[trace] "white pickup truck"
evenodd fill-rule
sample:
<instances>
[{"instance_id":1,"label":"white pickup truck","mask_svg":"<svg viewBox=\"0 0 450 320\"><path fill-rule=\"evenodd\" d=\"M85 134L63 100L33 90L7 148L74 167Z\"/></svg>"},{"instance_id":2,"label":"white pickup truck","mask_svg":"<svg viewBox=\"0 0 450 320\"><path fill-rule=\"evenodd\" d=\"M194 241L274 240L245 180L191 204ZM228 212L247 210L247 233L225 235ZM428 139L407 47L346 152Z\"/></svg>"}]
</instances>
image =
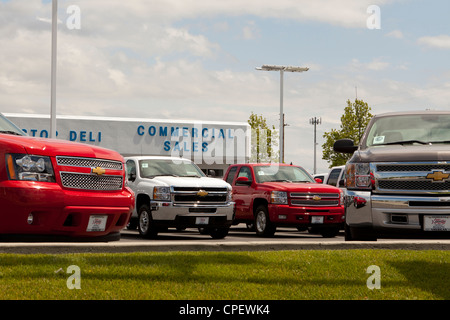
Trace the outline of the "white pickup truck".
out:
<instances>
[{"instance_id":1,"label":"white pickup truck","mask_svg":"<svg viewBox=\"0 0 450 320\"><path fill-rule=\"evenodd\" d=\"M221 179L207 177L196 164L187 159L174 157L154 156L134 156L125 158L127 171L127 184L135 193L136 204L129 223L129 228L138 228L140 235L146 238L152 238L157 236L158 231L170 227L174 227L178 229L191 228L197 228L209 234L212 238L217 239L223 238L227 235L234 218L234 203L231 199L231 186Z\"/></svg>"}]
</instances>

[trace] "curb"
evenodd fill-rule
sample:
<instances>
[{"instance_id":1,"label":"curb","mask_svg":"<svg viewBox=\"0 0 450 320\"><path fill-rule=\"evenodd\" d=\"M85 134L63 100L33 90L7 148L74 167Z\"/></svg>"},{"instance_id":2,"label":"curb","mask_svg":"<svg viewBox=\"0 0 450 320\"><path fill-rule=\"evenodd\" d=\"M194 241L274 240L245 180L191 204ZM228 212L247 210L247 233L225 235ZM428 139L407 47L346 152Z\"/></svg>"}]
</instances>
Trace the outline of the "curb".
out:
<instances>
[{"instance_id":1,"label":"curb","mask_svg":"<svg viewBox=\"0 0 450 320\"><path fill-rule=\"evenodd\" d=\"M80 253L117 253L150 252L191 251L220 251L224 252L233 251L265 251L288 250L338 250L361 249L417 250L450 250L450 240L439 240L401 241L397 240L391 241L386 241L382 241L320 242L292 241L262 241L254 242L250 241L240 242L229 242L217 241L200 243L197 241L188 241L146 242L133 242L81 243L65 243L61 242L55 243L42 242L32 243L0 243L0 253L29 254L57 254Z\"/></svg>"}]
</instances>

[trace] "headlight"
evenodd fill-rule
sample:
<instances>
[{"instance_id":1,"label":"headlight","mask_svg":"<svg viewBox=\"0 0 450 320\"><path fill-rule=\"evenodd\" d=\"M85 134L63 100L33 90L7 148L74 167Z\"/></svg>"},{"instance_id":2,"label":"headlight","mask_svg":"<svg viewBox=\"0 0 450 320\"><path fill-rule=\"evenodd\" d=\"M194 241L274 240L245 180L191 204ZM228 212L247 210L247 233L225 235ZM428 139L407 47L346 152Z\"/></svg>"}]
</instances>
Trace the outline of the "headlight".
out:
<instances>
[{"instance_id":1,"label":"headlight","mask_svg":"<svg viewBox=\"0 0 450 320\"><path fill-rule=\"evenodd\" d=\"M169 201L171 200L170 187L155 186L153 192L153 198L154 200L165 201Z\"/></svg>"},{"instance_id":2,"label":"headlight","mask_svg":"<svg viewBox=\"0 0 450 320\"><path fill-rule=\"evenodd\" d=\"M346 167L346 187L348 188L367 189L371 189L374 183L370 171L370 163L349 163Z\"/></svg>"},{"instance_id":3,"label":"headlight","mask_svg":"<svg viewBox=\"0 0 450 320\"><path fill-rule=\"evenodd\" d=\"M280 191L272 191L271 194L271 203L276 204L288 204L287 193L288 192Z\"/></svg>"},{"instance_id":4,"label":"headlight","mask_svg":"<svg viewBox=\"0 0 450 320\"><path fill-rule=\"evenodd\" d=\"M6 163L8 175L10 180L23 180L32 181L51 182L55 182L55 178L50 158L45 156L30 155L24 154L6 154Z\"/></svg>"},{"instance_id":5,"label":"headlight","mask_svg":"<svg viewBox=\"0 0 450 320\"><path fill-rule=\"evenodd\" d=\"M232 202L232 190L230 189L228 189L227 194L227 202Z\"/></svg>"}]
</instances>

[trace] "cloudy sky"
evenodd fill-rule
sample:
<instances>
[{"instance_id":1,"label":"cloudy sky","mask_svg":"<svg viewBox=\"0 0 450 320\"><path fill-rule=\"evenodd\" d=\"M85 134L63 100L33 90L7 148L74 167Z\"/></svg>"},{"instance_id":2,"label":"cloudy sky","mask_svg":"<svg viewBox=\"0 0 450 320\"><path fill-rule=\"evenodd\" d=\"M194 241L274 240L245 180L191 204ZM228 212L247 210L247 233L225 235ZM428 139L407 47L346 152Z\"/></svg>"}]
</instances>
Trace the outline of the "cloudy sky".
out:
<instances>
[{"instance_id":1,"label":"cloudy sky","mask_svg":"<svg viewBox=\"0 0 450 320\"><path fill-rule=\"evenodd\" d=\"M317 127L317 172L327 171L328 164L322 160L323 133L338 127L347 100L362 99L370 105L373 114L401 110L450 109L450 2L443 0L426 1L422 0L277 0L59 0L57 95L57 113L63 115L84 115L141 118L225 121L247 121L251 112L261 115L278 128L280 99L280 73L255 70L263 64L309 67L309 71L302 73L284 73L284 109L287 126L285 130L285 161L301 165L313 172L314 127L308 122L311 117L322 117L322 124ZM50 110L51 14L51 0L0 0L0 112L49 114Z\"/></svg>"}]
</instances>

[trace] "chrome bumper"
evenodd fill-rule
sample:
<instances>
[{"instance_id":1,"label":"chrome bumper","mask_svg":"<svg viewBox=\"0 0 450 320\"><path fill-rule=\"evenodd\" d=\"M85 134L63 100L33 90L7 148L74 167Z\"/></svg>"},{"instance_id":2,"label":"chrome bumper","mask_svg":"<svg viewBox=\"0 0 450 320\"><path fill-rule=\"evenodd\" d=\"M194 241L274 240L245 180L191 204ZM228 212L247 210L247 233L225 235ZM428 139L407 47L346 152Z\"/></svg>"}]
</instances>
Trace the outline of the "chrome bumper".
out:
<instances>
[{"instance_id":1,"label":"chrome bumper","mask_svg":"<svg viewBox=\"0 0 450 320\"><path fill-rule=\"evenodd\" d=\"M429 197L415 196L385 195L376 195L366 191L360 191L346 190L345 200L346 208L346 222L349 227L372 227L375 229L396 230L421 230L422 229L424 215L450 215L450 196L433 196Z\"/></svg>"}]
</instances>

